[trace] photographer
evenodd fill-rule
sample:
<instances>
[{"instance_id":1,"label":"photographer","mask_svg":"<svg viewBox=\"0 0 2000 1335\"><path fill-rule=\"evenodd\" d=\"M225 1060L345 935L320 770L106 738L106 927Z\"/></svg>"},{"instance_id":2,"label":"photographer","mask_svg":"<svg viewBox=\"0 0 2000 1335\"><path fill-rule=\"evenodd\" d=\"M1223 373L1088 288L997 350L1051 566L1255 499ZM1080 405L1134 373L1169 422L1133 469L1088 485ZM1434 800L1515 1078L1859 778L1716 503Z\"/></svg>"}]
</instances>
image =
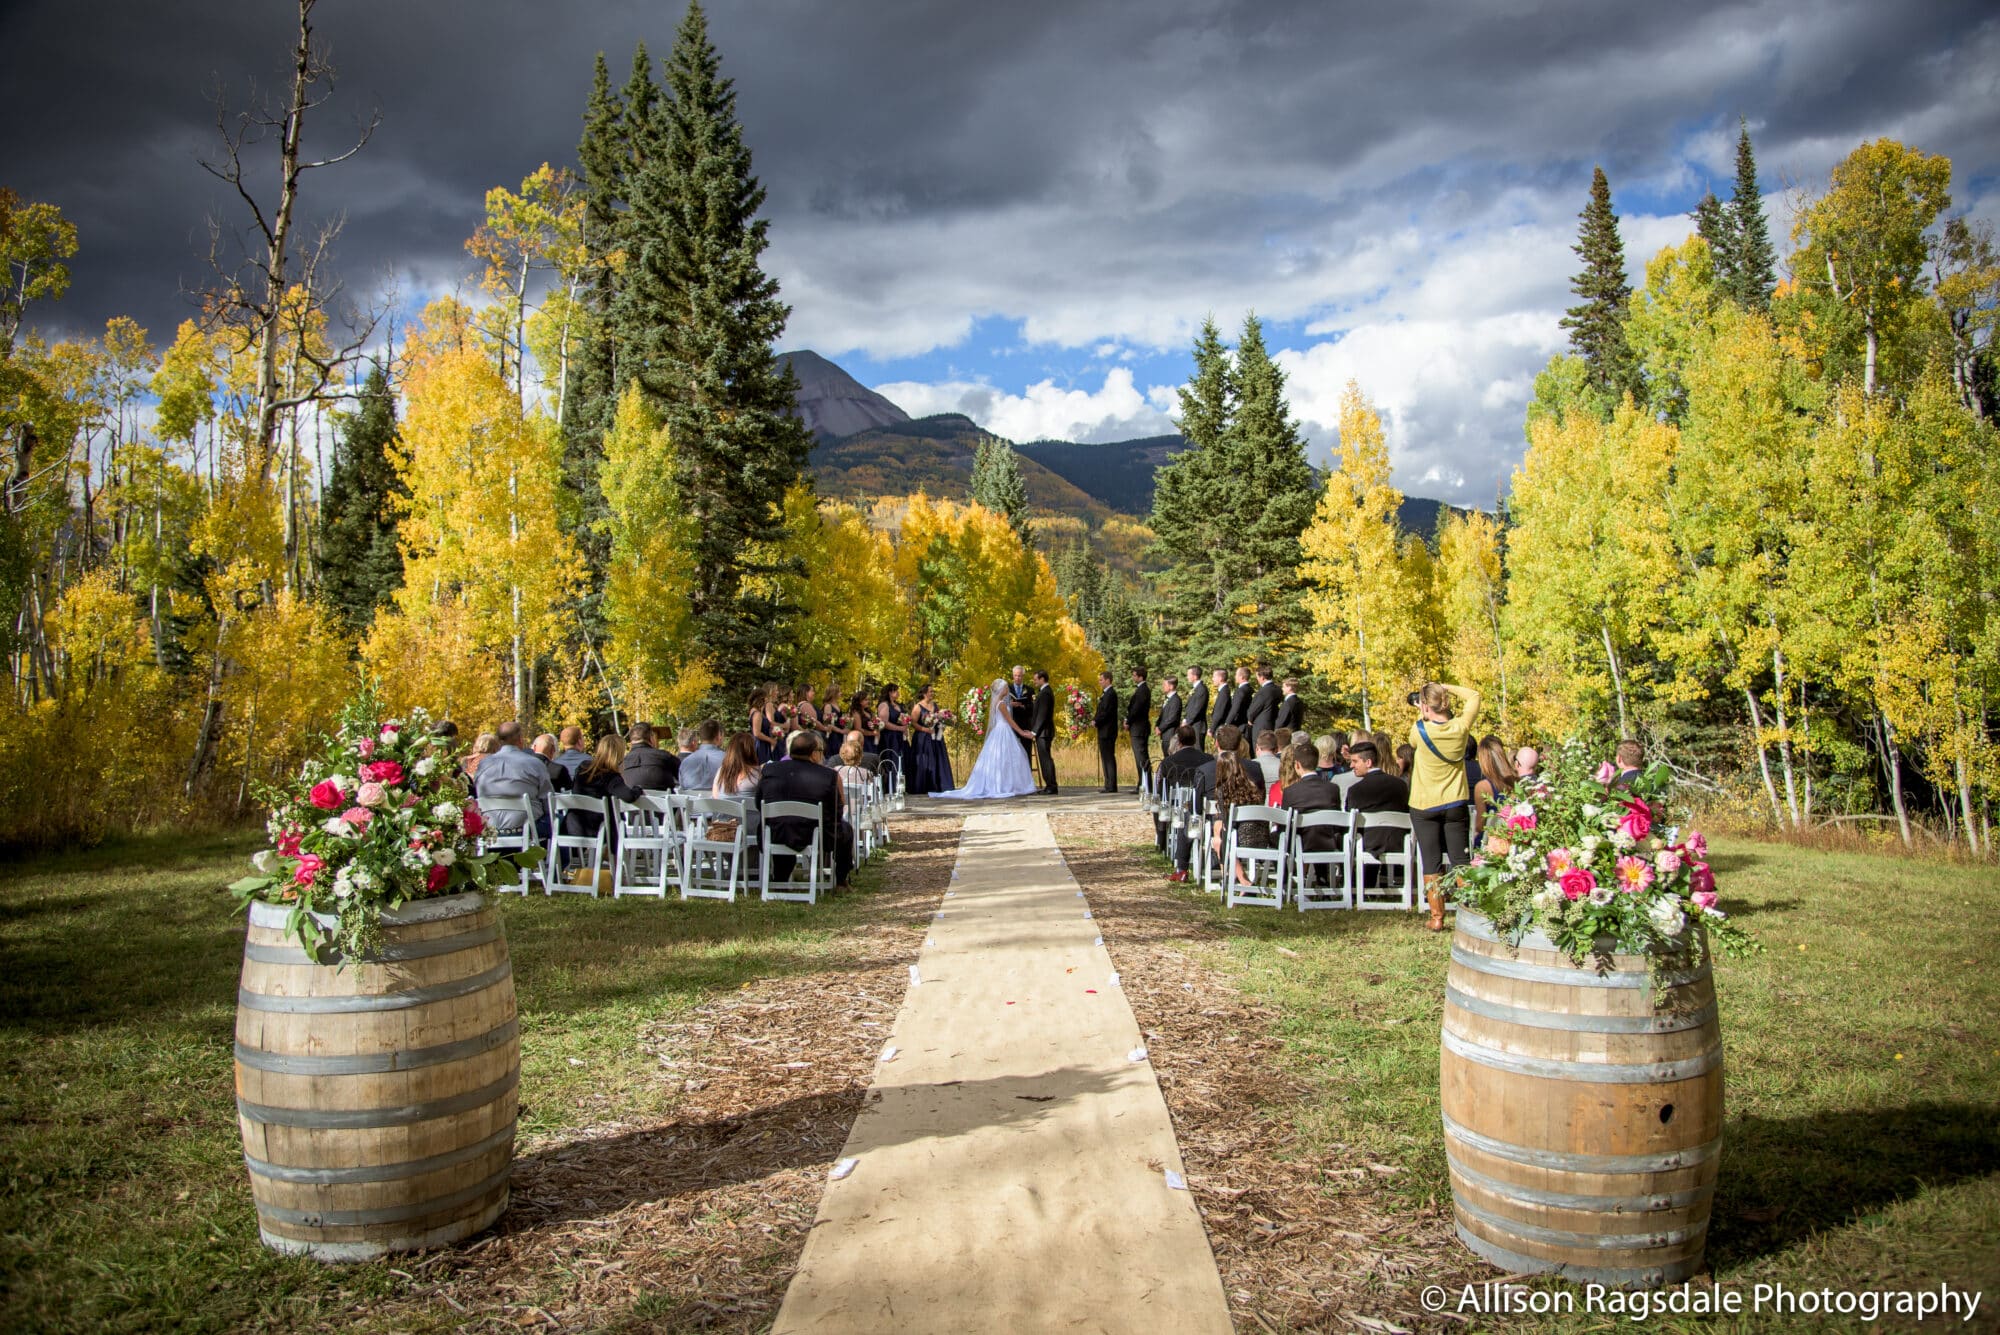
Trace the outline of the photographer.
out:
<instances>
[{"instance_id":1,"label":"photographer","mask_svg":"<svg viewBox=\"0 0 2000 1335\"><path fill-rule=\"evenodd\" d=\"M1443 897L1437 883L1445 865L1464 865L1468 859L1471 799L1465 763L1481 701L1477 692L1463 687L1433 682L1407 697L1420 713L1408 736L1414 755L1408 776L1411 819L1422 860L1431 931L1443 929ZM1462 707L1455 717L1451 711L1455 699Z\"/></svg>"}]
</instances>

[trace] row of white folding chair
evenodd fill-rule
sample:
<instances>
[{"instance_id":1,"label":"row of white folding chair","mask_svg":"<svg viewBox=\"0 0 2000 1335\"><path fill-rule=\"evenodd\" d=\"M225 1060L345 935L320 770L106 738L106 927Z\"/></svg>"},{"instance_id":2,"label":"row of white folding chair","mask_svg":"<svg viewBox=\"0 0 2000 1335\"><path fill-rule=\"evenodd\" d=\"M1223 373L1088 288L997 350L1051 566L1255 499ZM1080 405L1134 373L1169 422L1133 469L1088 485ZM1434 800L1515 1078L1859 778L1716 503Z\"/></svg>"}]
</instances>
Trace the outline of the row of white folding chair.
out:
<instances>
[{"instance_id":1,"label":"row of white folding chair","mask_svg":"<svg viewBox=\"0 0 2000 1335\"><path fill-rule=\"evenodd\" d=\"M1225 852L1220 859L1209 856L1206 837L1200 842L1203 855L1202 887L1223 891L1227 904L1279 907L1290 897L1300 911L1323 908L1414 910L1423 870L1409 815L1403 812L1296 811L1265 806L1231 807L1225 828ZM1402 833L1401 848L1383 855L1368 851L1363 836L1367 830L1387 828ZM1271 832L1271 846L1261 848L1238 841L1240 824L1262 821ZM1307 852L1306 830L1329 827L1340 832L1335 849ZM1324 868L1328 886L1313 886L1311 871ZM1240 865L1250 885L1239 883L1234 872ZM1378 871L1375 885L1369 885L1370 869Z\"/></svg>"}]
</instances>

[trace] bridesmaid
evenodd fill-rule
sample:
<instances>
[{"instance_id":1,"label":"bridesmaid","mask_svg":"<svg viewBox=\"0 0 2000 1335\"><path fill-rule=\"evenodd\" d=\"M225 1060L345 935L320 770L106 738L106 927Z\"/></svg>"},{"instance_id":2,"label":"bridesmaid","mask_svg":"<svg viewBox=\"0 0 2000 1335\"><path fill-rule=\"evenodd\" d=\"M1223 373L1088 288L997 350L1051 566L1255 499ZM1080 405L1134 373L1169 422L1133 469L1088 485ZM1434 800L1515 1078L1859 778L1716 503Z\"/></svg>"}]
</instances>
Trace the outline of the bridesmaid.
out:
<instances>
[{"instance_id":1,"label":"bridesmaid","mask_svg":"<svg viewBox=\"0 0 2000 1335\"><path fill-rule=\"evenodd\" d=\"M827 748L822 719L815 701L816 688L809 683L798 688L795 694L796 701L792 716L794 728L812 732L821 737L822 747L827 755L837 755L837 748Z\"/></svg>"},{"instance_id":2,"label":"bridesmaid","mask_svg":"<svg viewBox=\"0 0 2000 1335\"><path fill-rule=\"evenodd\" d=\"M907 716L899 702L899 685L892 682L882 688L882 700L877 709L877 721L880 734L879 753L886 762L893 758L899 772L906 781L909 775L910 757Z\"/></svg>"},{"instance_id":3,"label":"bridesmaid","mask_svg":"<svg viewBox=\"0 0 2000 1335\"><path fill-rule=\"evenodd\" d=\"M753 692L750 698L749 736L753 745L756 764L769 763L774 750L773 721L775 688L767 684Z\"/></svg>"},{"instance_id":4,"label":"bridesmaid","mask_svg":"<svg viewBox=\"0 0 2000 1335\"><path fill-rule=\"evenodd\" d=\"M830 743L842 740L847 729L841 704L841 693L837 683L829 686L825 702L819 707L823 726ZM829 748L829 756L837 755L837 746Z\"/></svg>"},{"instance_id":5,"label":"bridesmaid","mask_svg":"<svg viewBox=\"0 0 2000 1335\"><path fill-rule=\"evenodd\" d=\"M941 734L942 725L933 686L925 685L912 712L912 760L907 792L918 795L950 790L955 787L948 750Z\"/></svg>"},{"instance_id":6,"label":"bridesmaid","mask_svg":"<svg viewBox=\"0 0 2000 1335\"><path fill-rule=\"evenodd\" d=\"M851 697L849 712L853 728L861 732L865 754L880 754L880 732L873 703L865 689L858 688Z\"/></svg>"}]
</instances>

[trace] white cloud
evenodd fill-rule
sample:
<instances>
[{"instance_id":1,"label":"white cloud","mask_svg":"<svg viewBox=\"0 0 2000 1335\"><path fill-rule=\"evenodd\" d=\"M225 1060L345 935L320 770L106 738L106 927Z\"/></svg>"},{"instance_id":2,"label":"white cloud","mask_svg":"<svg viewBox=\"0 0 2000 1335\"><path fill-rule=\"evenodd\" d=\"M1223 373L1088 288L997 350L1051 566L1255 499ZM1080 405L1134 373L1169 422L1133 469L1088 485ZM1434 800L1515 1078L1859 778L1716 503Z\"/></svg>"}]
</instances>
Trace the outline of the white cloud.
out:
<instances>
[{"instance_id":1,"label":"white cloud","mask_svg":"<svg viewBox=\"0 0 2000 1335\"><path fill-rule=\"evenodd\" d=\"M984 429L1020 443L1044 439L1099 442L1170 433L1175 428L1160 405L1171 402L1172 387L1153 386L1142 395L1129 368L1119 367L1107 371L1100 389L1093 391L1062 387L1048 379L1029 386L1020 394L1011 394L984 383L953 381L939 383L895 382L872 387L915 417L954 412L969 416Z\"/></svg>"}]
</instances>

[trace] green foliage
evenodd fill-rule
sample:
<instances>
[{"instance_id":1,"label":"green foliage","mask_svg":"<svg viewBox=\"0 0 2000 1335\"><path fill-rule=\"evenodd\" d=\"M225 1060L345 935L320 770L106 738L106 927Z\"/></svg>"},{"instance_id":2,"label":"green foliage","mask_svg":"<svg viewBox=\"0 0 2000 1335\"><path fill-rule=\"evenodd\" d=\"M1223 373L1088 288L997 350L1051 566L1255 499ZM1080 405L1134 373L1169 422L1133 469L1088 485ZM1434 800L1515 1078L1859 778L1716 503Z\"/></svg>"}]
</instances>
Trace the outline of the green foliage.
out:
<instances>
[{"instance_id":1,"label":"green foliage","mask_svg":"<svg viewBox=\"0 0 2000 1335\"><path fill-rule=\"evenodd\" d=\"M1741 125L1736 157L1736 180L1726 219L1730 236L1726 265L1718 264L1719 287L1746 310L1767 311L1776 276L1776 252L1770 238L1759 189L1753 149L1746 122Z\"/></svg>"},{"instance_id":2,"label":"green foliage","mask_svg":"<svg viewBox=\"0 0 2000 1335\"><path fill-rule=\"evenodd\" d=\"M1028 515L1028 496L1017 456L1011 443L998 437L984 436L976 446L970 486L972 500L1003 516L1025 544L1032 545L1033 534Z\"/></svg>"},{"instance_id":3,"label":"green foliage","mask_svg":"<svg viewBox=\"0 0 2000 1335\"><path fill-rule=\"evenodd\" d=\"M371 368L355 412L343 423L322 505L319 551L322 599L337 612L352 633L363 634L402 582L403 564L398 544L397 497L408 496L389 453L396 433L395 407L385 372L379 364Z\"/></svg>"},{"instance_id":4,"label":"green foliage","mask_svg":"<svg viewBox=\"0 0 2000 1335\"><path fill-rule=\"evenodd\" d=\"M1584 266L1572 280L1572 289L1582 302L1570 308L1560 324L1570 331L1570 345L1587 365L1589 386L1614 406L1621 395L1637 388L1635 371L1624 334L1623 322L1630 289L1625 272L1622 242L1607 180L1601 166L1594 169L1589 202L1582 211L1579 241L1573 248Z\"/></svg>"}]
</instances>

